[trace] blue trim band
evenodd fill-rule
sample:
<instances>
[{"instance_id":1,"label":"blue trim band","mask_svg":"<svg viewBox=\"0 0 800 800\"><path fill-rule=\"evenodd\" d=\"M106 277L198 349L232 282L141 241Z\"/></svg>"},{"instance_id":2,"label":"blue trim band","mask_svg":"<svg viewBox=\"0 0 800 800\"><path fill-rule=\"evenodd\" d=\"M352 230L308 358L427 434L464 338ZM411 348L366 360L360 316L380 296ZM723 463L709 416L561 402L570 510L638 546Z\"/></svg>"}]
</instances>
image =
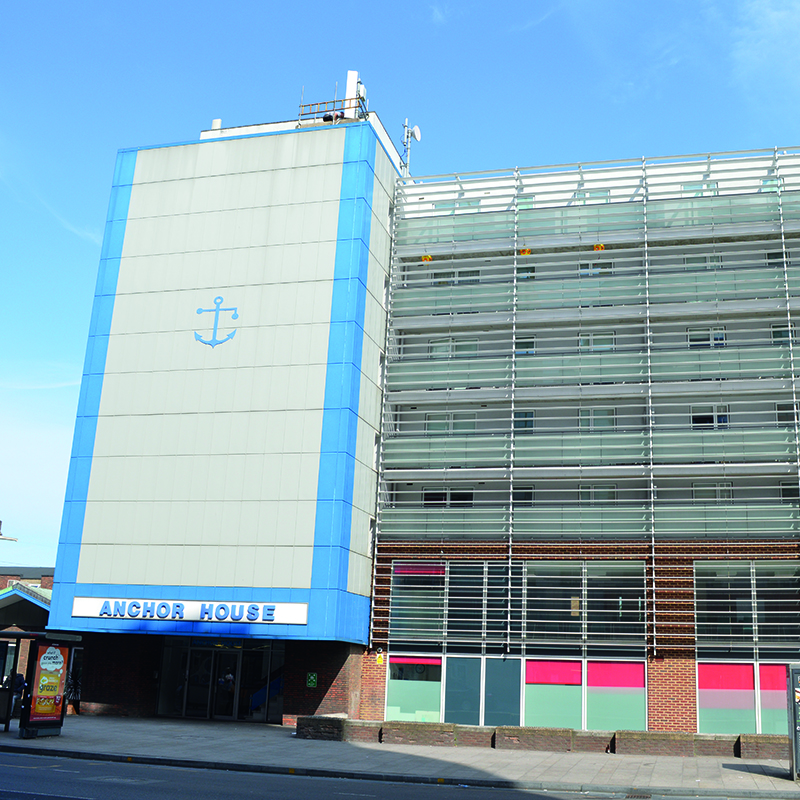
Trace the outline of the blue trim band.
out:
<instances>
[{"instance_id":1,"label":"blue trim band","mask_svg":"<svg viewBox=\"0 0 800 800\"><path fill-rule=\"evenodd\" d=\"M363 644L366 640L362 634L369 616L369 598L341 590L333 591L327 588L305 590L233 587L204 587L68 583L60 587L58 621L53 619L52 610L56 608L55 603L51 606L51 618L48 627L64 630L122 633L182 634L273 639L348 641ZM237 622L198 622L149 619L71 617L73 598L88 597L159 600L164 599L215 602L229 601L240 603L307 603L309 615L307 625L257 624Z\"/></svg>"},{"instance_id":2,"label":"blue trim band","mask_svg":"<svg viewBox=\"0 0 800 800\"><path fill-rule=\"evenodd\" d=\"M377 146L377 138L368 123L348 126L345 140L335 260L320 457L311 586L312 591L322 589L335 594L324 608L316 608L315 613L325 613L324 628L343 631L345 639L366 642L368 633L369 599L347 593L361 374L361 368L369 259L369 246Z\"/></svg>"},{"instance_id":3,"label":"blue trim band","mask_svg":"<svg viewBox=\"0 0 800 800\"><path fill-rule=\"evenodd\" d=\"M71 598L65 604L63 594L68 594L77 577L80 549L107 351L117 283L137 157L137 150L123 150L118 153L104 234L77 413L57 555L49 627L63 626L71 621Z\"/></svg>"}]
</instances>

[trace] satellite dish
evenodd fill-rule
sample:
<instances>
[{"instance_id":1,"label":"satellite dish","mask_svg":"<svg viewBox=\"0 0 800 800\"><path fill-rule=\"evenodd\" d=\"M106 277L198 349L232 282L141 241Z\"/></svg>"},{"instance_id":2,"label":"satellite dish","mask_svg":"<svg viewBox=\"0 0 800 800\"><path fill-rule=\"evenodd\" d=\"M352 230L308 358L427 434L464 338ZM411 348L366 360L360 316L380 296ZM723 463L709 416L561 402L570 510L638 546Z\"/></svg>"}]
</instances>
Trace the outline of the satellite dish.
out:
<instances>
[{"instance_id":1,"label":"satellite dish","mask_svg":"<svg viewBox=\"0 0 800 800\"><path fill-rule=\"evenodd\" d=\"M421 132L419 126L414 126L411 132L412 137L417 141L421 141Z\"/></svg>"}]
</instances>

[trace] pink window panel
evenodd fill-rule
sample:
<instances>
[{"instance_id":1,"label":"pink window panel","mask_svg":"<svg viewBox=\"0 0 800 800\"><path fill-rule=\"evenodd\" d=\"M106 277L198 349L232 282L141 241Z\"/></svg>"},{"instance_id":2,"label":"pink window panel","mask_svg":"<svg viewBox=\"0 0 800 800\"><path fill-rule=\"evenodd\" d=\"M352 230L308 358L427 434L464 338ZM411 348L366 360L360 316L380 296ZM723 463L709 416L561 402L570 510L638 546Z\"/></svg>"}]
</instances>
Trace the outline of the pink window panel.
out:
<instances>
[{"instance_id":1,"label":"pink window panel","mask_svg":"<svg viewBox=\"0 0 800 800\"><path fill-rule=\"evenodd\" d=\"M595 662L588 662L587 667L587 685L591 687L645 688L645 665L641 663Z\"/></svg>"},{"instance_id":2,"label":"pink window panel","mask_svg":"<svg viewBox=\"0 0 800 800\"><path fill-rule=\"evenodd\" d=\"M715 664L701 663L697 665L698 675L698 689L754 690L754 676L752 664L741 664L719 663ZM785 684L785 671L784 673L784 686Z\"/></svg>"},{"instance_id":3,"label":"pink window panel","mask_svg":"<svg viewBox=\"0 0 800 800\"><path fill-rule=\"evenodd\" d=\"M390 664L406 664L437 665L441 665L441 658L417 657L399 657L394 656L390 657Z\"/></svg>"},{"instance_id":4,"label":"pink window panel","mask_svg":"<svg viewBox=\"0 0 800 800\"><path fill-rule=\"evenodd\" d=\"M526 665L526 684L580 685L581 685L581 661L541 661L527 660Z\"/></svg>"},{"instance_id":5,"label":"pink window panel","mask_svg":"<svg viewBox=\"0 0 800 800\"><path fill-rule=\"evenodd\" d=\"M759 666L760 680L760 686L762 691L781 691L785 693L787 690L787 677L785 665L763 664Z\"/></svg>"},{"instance_id":6,"label":"pink window panel","mask_svg":"<svg viewBox=\"0 0 800 800\"><path fill-rule=\"evenodd\" d=\"M442 563L432 563L420 562L412 564L408 563L394 564L392 572L396 575L445 575L445 565Z\"/></svg>"}]
</instances>

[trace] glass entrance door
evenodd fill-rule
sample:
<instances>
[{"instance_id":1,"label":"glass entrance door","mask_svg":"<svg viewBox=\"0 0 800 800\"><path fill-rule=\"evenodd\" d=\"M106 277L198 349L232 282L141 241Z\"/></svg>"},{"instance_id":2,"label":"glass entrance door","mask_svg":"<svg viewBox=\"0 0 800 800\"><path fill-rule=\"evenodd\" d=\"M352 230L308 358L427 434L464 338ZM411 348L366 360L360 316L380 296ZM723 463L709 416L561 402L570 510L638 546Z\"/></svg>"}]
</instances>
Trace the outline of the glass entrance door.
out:
<instances>
[{"instance_id":1,"label":"glass entrance door","mask_svg":"<svg viewBox=\"0 0 800 800\"><path fill-rule=\"evenodd\" d=\"M239 684L238 675L241 656L240 652L220 651L213 653L214 659L214 693L212 709L212 717L217 718L233 719L236 706L236 698Z\"/></svg>"},{"instance_id":2,"label":"glass entrance door","mask_svg":"<svg viewBox=\"0 0 800 800\"><path fill-rule=\"evenodd\" d=\"M204 719L234 719L281 724L283 708L283 672L285 648L283 642L238 642L232 645L221 643L213 647L198 645L192 646L175 637L166 642L163 653L159 692L158 714L168 716L180 716Z\"/></svg>"},{"instance_id":3,"label":"glass entrance door","mask_svg":"<svg viewBox=\"0 0 800 800\"><path fill-rule=\"evenodd\" d=\"M207 718L209 714L210 691L212 682L212 673L213 651L207 650L190 650L187 669L185 695L184 716L191 717Z\"/></svg>"}]
</instances>

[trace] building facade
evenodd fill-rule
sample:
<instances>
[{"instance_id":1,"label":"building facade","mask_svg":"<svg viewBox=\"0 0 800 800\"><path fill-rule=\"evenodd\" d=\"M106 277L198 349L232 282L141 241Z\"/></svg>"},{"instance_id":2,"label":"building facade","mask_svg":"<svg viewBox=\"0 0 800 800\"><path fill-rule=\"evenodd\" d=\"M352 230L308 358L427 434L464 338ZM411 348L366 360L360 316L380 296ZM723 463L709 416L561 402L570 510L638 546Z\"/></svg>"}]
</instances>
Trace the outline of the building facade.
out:
<instances>
[{"instance_id":1,"label":"building facade","mask_svg":"<svg viewBox=\"0 0 800 800\"><path fill-rule=\"evenodd\" d=\"M795 312L800 294L800 150L762 151L419 178L400 177L402 161L352 76L343 102L304 107L293 122L204 131L199 141L119 152L91 324L56 570L50 627L84 636L82 710L292 723L298 714L338 712L359 718L611 730L670 730L709 733L785 732L785 664L800 657L800 442L797 413L798 349Z\"/></svg>"},{"instance_id":2,"label":"building facade","mask_svg":"<svg viewBox=\"0 0 800 800\"><path fill-rule=\"evenodd\" d=\"M368 639L380 410L380 371L385 332L384 298L390 255L389 209L400 159L353 79L345 102L303 107L298 121L224 130L218 122L195 142L121 151L117 160L88 343L57 562L50 628L83 632L86 650L83 708L98 710L273 721L319 709L330 691L336 711L358 712L358 680L354 676L344 692L331 684L352 669Z\"/></svg>"},{"instance_id":3,"label":"building facade","mask_svg":"<svg viewBox=\"0 0 800 800\"><path fill-rule=\"evenodd\" d=\"M490 725L519 725L601 730L682 730L706 733L786 733L785 663L797 659L800 636L796 307L800 293L800 154L795 150L558 167L399 181L395 200L372 643L389 651L385 718Z\"/></svg>"}]
</instances>

